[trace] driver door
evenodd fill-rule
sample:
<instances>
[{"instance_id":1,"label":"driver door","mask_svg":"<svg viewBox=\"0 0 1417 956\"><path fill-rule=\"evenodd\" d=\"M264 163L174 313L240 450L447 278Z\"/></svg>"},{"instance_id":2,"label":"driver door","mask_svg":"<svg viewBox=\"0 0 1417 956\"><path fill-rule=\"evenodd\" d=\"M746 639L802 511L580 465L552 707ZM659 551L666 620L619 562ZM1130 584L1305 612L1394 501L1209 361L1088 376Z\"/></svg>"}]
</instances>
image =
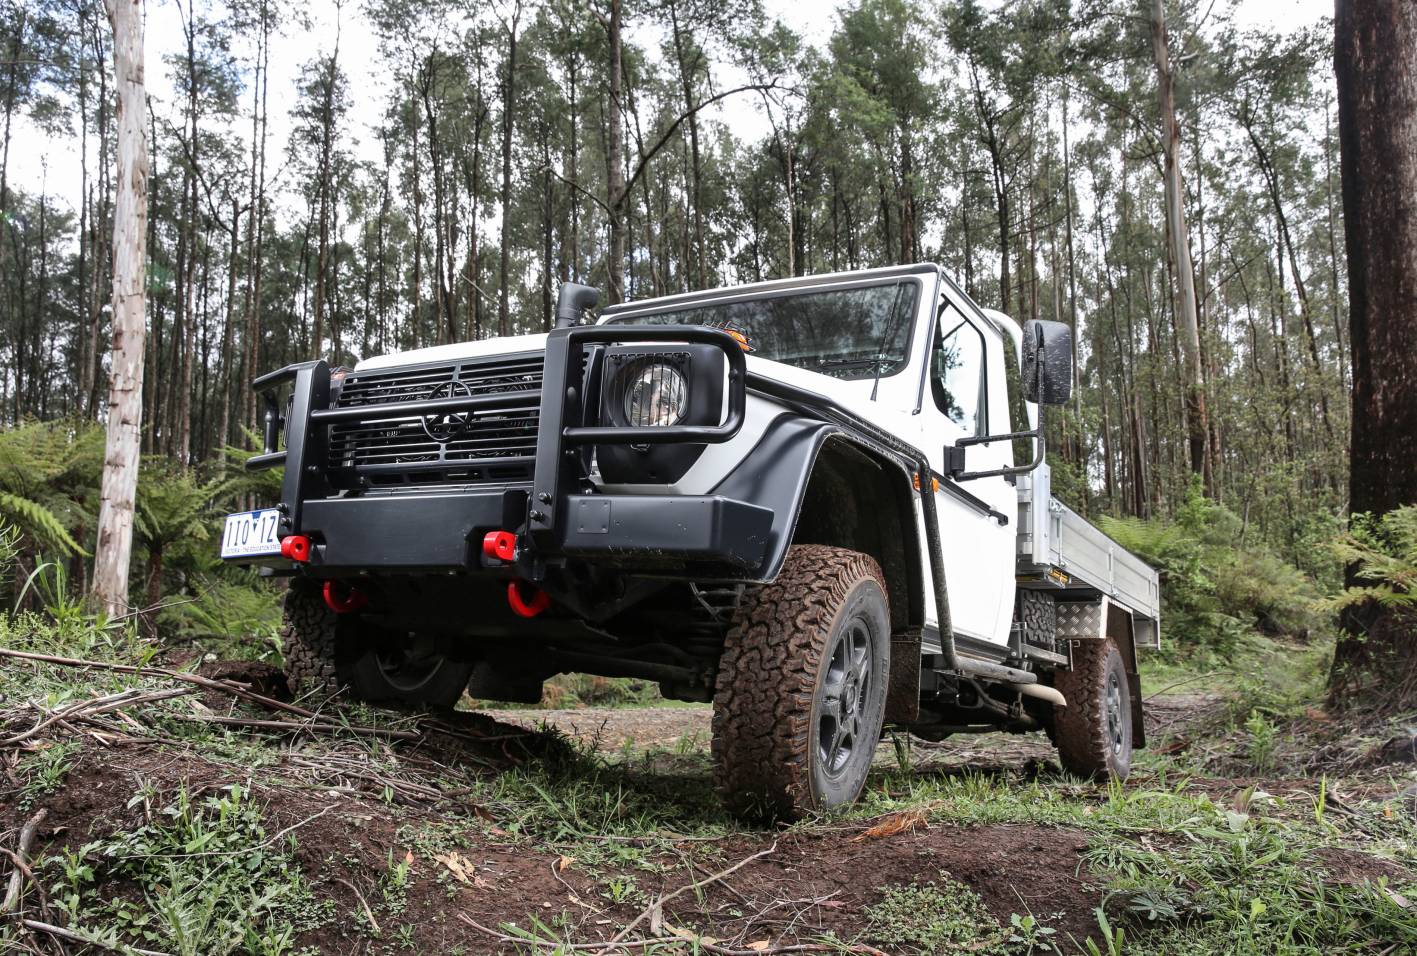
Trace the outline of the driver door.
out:
<instances>
[{"instance_id":1,"label":"driver door","mask_svg":"<svg viewBox=\"0 0 1417 956\"><path fill-rule=\"evenodd\" d=\"M1016 520L1017 508L1014 486L1003 476L960 482L940 477L936 493L952 629L966 652L973 641L1007 648L1014 592ZM925 444L936 472L946 475L945 449L961 439L1009 432L1003 335L972 309L965 310L946 299L939 311L930 345L926 392L921 403ZM1010 441L967 447L967 471L985 471L1013 464Z\"/></svg>"}]
</instances>

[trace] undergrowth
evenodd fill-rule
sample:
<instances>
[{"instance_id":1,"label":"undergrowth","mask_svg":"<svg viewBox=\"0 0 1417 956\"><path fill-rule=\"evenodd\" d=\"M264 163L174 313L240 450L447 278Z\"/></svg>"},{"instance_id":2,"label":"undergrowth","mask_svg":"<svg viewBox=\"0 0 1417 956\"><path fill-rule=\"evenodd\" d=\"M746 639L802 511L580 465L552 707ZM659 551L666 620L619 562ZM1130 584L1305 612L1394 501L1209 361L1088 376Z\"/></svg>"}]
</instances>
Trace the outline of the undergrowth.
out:
<instances>
[{"instance_id":1,"label":"undergrowth","mask_svg":"<svg viewBox=\"0 0 1417 956\"><path fill-rule=\"evenodd\" d=\"M68 850L44 860L43 871L50 881L49 898L93 944L120 951L125 944L153 948L180 956L220 956L238 952L260 956L282 956L292 952L297 933L327 923L332 915L329 905L317 902L291 855L293 840L280 841L268 834L262 812L239 784L198 800L183 786L169 803L154 806L143 793L136 794L128 806L142 806L146 823Z\"/></svg>"},{"instance_id":2,"label":"undergrowth","mask_svg":"<svg viewBox=\"0 0 1417 956\"><path fill-rule=\"evenodd\" d=\"M1328 624L1316 605L1325 590L1313 577L1261 546L1246 546L1243 520L1194 489L1172 519L1153 519L1101 517L1098 523L1110 537L1158 569L1162 578L1164 657L1192 657L1201 665L1238 661L1256 633L1292 641L1307 640L1312 632Z\"/></svg>"},{"instance_id":3,"label":"undergrowth","mask_svg":"<svg viewBox=\"0 0 1417 956\"><path fill-rule=\"evenodd\" d=\"M937 878L908 885L885 887L878 902L868 907L863 914L867 922L866 934L873 942L888 947L891 952L905 954L929 954L964 951L994 956L1022 952L1013 937L1018 935L1003 926L990 914L977 893L941 872ZM1037 940L1047 940L1046 935L1038 935Z\"/></svg>"}]
</instances>

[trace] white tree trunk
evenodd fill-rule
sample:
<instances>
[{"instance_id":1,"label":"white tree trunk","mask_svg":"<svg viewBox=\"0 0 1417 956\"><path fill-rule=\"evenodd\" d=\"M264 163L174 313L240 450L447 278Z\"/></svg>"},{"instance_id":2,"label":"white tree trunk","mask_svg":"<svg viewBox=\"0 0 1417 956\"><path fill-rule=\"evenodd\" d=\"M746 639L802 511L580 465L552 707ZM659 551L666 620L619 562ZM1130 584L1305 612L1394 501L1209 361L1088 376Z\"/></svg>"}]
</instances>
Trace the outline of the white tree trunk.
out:
<instances>
[{"instance_id":1,"label":"white tree trunk","mask_svg":"<svg viewBox=\"0 0 1417 956\"><path fill-rule=\"evenodd\" d=\"M1185 211L1180 157L1181 135L1174 104L1174 75L1169 56L1164 0L1155 0L1152 17L1153 50L1157 69L1164 158L1164 178L1168 234L1177 281L1176 319L1184 365L1185 405L1192 472L1203 477L1206 494L1212 494L1211 462L1207 451L1208 419L1205 397L1198 323L1197 299Z\"/></svg>"},{"instance_id":2,"label":"white tree trunk","mask_svg":"<svg viewBox=\"0 0 1417 956\"><path fill-rule=\"evenodd\" d=\"M117 138L117 175L113 243L113 326L111 379L93 586L95 597L111 615L129 611L128 583L140 446L145 319L148 154L144 68L144 32L142 0L104 0L114 38Z\"/></svg>"}]
</instances>

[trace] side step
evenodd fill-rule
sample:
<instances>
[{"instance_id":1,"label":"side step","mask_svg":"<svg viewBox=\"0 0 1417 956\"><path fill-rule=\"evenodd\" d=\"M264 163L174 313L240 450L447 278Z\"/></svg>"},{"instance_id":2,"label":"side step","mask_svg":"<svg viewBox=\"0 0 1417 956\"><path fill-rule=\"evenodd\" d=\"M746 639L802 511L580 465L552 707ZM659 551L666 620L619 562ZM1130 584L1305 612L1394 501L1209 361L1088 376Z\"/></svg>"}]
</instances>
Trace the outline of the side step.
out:
<instances>
[{"instance_id":1,"label":"side step","mask_svg":"<svg viewBox=\"0 0 1417 956\"><path fill-rule=\"evenodd\" d=\"M1031 660L1046 662L1066 666L1070 664L1070 658L1066 655L1047 650L1043 648L1027 644L1022 644L1019 649L1024 657Z\"/></svg>"}]
</instances>

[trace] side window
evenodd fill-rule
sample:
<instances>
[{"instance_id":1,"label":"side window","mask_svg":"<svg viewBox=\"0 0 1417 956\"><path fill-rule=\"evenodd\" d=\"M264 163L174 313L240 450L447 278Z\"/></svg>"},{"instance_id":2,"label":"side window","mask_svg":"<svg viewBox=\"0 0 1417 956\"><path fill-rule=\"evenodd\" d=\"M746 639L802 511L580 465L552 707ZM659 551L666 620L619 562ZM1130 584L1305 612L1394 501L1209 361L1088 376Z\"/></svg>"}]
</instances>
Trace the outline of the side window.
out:
<instances>
[{"instance_id":1,"label":"side window","mask_svg":"<svg viewBox=\"0 0 1417 956\"><path fill-rule=\"evenodd\" d=\"M985 395L985 356L984 341L980 332L952 308L943 313L937 326L931 357L930 381L933 398L940 411L953 422L961 426L971 437L986 433L987 417Z\"/></svg>"}]
</instances>

